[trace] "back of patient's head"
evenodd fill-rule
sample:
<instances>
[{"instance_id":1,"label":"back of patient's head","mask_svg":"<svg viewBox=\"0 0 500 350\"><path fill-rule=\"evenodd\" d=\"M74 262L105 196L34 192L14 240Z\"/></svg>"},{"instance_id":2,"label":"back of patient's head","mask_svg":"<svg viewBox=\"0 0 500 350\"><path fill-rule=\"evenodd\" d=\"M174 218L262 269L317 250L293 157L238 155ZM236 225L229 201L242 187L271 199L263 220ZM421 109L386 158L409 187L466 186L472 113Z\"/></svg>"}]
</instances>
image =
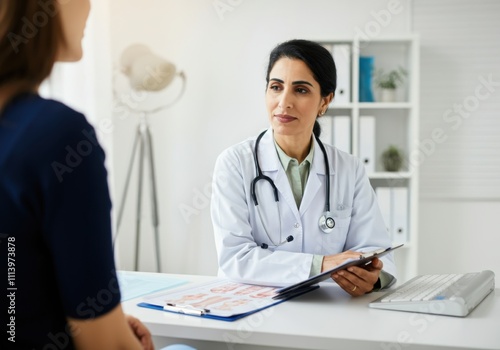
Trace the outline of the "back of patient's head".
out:
<instances>
[{"instance_id":1,"label":"back of patient's head","mask_svg":"<svg viewBox=\"0 0 500 350\"><path fill-rule=\"evenodd\" d=\"M60 45L63 41L63 33L56 0L0 0L0 88L10 85L16 85L18 90L29 90L36 89L50 74L57 57Z\"/></svg>"}]
</instances>

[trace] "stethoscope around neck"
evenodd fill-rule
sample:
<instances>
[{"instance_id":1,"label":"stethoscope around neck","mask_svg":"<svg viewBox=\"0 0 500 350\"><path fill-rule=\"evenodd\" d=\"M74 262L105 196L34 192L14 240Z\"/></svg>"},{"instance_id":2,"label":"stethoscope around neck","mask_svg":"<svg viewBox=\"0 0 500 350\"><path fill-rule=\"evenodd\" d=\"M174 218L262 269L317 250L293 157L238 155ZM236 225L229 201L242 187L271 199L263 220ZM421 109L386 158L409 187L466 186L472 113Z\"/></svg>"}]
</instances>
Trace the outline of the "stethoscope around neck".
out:
<instances>
[{"instance_id":1,"label":"stethoscope around neck","mask_svg":"<svg viewBox=\"0 0 500 350\"><path fill-rule=\"evenodd\" d=\"M271 178L263 174L260 167L258 156L258 149L261 139L267 131L266 129L257 137L254 148L254 160L256 173L256 177L251 181L251 194L254 204L257 208L257 211L264 228L266 234L269 240L272 244L271 246L277 247L294 240L294 236L290 235L283 241L277 244L275 244L268 233L261 215L258 202L255 188L258 181L263 180L267 181L272 187L274 197L276 204L279 200L278 189ZM320 147L324 157L324 161L326 169L326 189L325 210L319 220L319 228L325 233L331 233L335 225L335 221L332 217L330 211L330 178L329 163L326 151L324 145L315 134L314 136ZM281 215L279 205L277 205L278 209L278 218L280 225L280 236L281 234ZM269 248L270 244L262 243L261 248L265 249Z\"/></svg>"}]
</instances>

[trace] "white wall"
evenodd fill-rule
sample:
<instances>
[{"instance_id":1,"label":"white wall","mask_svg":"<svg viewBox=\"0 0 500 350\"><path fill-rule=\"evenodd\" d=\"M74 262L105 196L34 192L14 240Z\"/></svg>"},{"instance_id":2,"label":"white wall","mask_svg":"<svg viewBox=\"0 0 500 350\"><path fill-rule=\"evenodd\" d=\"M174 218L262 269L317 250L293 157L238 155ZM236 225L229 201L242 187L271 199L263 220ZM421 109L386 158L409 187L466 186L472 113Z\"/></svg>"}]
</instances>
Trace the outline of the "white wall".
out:
<instances>
[{"instance_id":1,"label":"white wall","mask_svg":"<svg viewBox=\"0 0 500 350\"><path fill-rule=\"evenodd\" d=\"M500 11L500 2L493 0L414 0L412 9L414 30L421 34L421 118L420 139L426 150L420 168L419 273L476 271L491 269L496 273L496 283L500 284L500 231L497 222L500 211L500 48L498 15ZM441 129L444 136L432 146L429 141L433 132ZM482 84L482 78L489 80L490 76L494 82L491 86Z\"/></svg>"},{"instance_id":2,"label":"white wall","mask_svg":"<svg viewBox=\"0 0 500 350\"><path fill-rule=\"evenodd\" d=\"M300 1L290 0L214 1L210 0L111 0L111 49L113 61L118 63L121 52L127 45L137 42L147 44L157 53L170 60L187 74L187 91L175 106L150 118L153 133L159 193L161 243L163 272L202 274L216 274L217 265L209 207L210 185L215 158L225 148L255 134L268 125L264 106L265 72L268 54L277 43L293 38L322 39L354 36L362 32L372 36L409 33L410 5L408 1L366 0L349 1L333 0ZM113 138L115 187L114 204L117 210L123 186L137 118L121 111L115 114ZM131 269L134 245L135 193L136 183L133 179L133 189L129 195L123 227L119 234L119 257L122 269ZM155 271L149 210L144 207L143 219L141 270ZM231 10L221 14L216 11L213 3L225 3ZM399 12L389 17L383 16L390 3ZM165 99L174 98L178 84L168 88ZM193 210L190 216L182 216L181 208Z\"/></svg>"}]
</instances>

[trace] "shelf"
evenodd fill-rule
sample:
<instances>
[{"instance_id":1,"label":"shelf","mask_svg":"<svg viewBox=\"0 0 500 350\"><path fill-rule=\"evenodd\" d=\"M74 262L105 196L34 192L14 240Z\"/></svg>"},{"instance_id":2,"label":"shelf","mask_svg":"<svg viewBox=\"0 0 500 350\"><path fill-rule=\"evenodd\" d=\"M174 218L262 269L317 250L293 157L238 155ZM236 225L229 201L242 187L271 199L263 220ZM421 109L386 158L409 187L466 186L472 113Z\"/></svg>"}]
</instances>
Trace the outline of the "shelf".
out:
<instances>
[{"instance_id":1,"label":"shelf","mask_svg":"<svg viewBox=\"0 0 500 350\"><path fill-rule=\"evenodd\" d=\"M334 109L351 109L355 108L364 109L410 109L412 108L412 104L408 102L361 102L359 103L338 104L332 103L329 106L329 108Z\"/></svg>"},{"instance_id":2,"label":"shelf","mask_svg":"<svg viewBox=\"0 0 500 350\"><path fill-rule=\"evenodd\" d=\"M351 103L335 104L337 103L333 102L329 104L329 108L334 109L351 109L353 108L353 104Z\"/></svg>"},{"instance_id":3,"label":"shelf","mask_svg":"<svg viewBox=\"0 0 500 350\"><path fill-rule=\"evenodd\" d=\"M410 179L411 177L411 173L409 172L377 172L375 173L371 173L367 176L371 179Z\"/></svg>"},{"instance_id":4,"label":"shelf","mask_svg":"<svg viewBox=\"0 0 500 350\"><path fill-rule=\"evenodd\" d=\"M387 103L379 102L360 102L357 106L361 109L408 109L412 108L412 104L408 102L385 102Z\"/></svg>"},{"instance_id":5,"label":"shelf","mask_svg":"<svg viewBox=\"0 0 500 350\"><path fill-rule=\"evenodd\" d=\"M365 169L371 185L377 195L381 212L391 238L396 241L404 239L398 233L402 231L408 240L400 252L396 252L398 268L403 280L407 280L417 274L418 259L418 168L408 170L408 164L399 172L386 172L380 162L382 154L390 145L396 146L407 156L418 152L419 76L419 57L418 36L411 34L366 39L356 38L349 40L345 38L322 38L321 43L335 56L338 72L337 88L350 92L347 96L331 103L327 115L333 118L325 118L322 137L329 143L341 149L346 149L363 162L367 162ZM360 57L373 57L373 69L382 69L388 71L400 66L408 72L408 77L403 85L397 91L394 102L382 102L380 89L375 86L374 81L370 82L373 94L374 102L359 102L363 95L360 91Z\"/></svg>"},{"instance_id":6,"label":"shelf","mask_svg":"<svg viewBox=\"0 0 500 350\"><path fill-rule=\"evenodd\" d=\"M361 39L359 42L360 45L377 43L386 44L397 43L410 44L416 39L418 39L418 34L413 34L409 35L399 35L385 36L370 38L369 40L365 40Z\"/></svg>"}]
</instances>

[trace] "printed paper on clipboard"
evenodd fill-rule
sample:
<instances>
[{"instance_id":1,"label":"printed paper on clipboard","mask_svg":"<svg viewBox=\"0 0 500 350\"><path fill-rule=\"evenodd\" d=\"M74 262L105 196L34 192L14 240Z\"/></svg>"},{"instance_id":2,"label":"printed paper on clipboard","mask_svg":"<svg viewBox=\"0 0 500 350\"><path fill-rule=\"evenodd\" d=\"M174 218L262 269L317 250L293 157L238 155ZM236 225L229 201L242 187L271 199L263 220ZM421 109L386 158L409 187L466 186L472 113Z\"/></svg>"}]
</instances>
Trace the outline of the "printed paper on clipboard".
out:
<instances>
[{"instance_id":1,"label":"printed paper on clipboard","mask_svg":"<svg viewBox=\"0 0 500 350\"><path fill-rule=\"evenodd\" d=\"M177 291L167 291L144 298L143 302L138 304L138 306L160 310L196 316L227 321L233 321L269 307L278 304L298 295L311 291L320 286L312 286L302 289L296 293L291 293L285 298L279 300L273 299L279 287L274 287L254 285L239 283L226 279L219 279L206 283L192 285Z\"/></svg>"},{"instance_id":2,"label":"printed paper on clipboard","mask_svg":"<svg viewBox=\"0 0 500 350\"><path fill-rule=\"evenodd\" d=\"M343 270L351 266L363 266L369 264L376 257L381 257L404 245L403 244L391 247L378 249L370 252L360 253L360 259L350 259L332 269L323 272L306 280L300 282L289 286L277 289L276 294L273 298L275 299L288 298L290 294L299 293L303 289L307 289L316 284L330 278L331 274L338 271Z\"/></svg>"}]
</instances>

